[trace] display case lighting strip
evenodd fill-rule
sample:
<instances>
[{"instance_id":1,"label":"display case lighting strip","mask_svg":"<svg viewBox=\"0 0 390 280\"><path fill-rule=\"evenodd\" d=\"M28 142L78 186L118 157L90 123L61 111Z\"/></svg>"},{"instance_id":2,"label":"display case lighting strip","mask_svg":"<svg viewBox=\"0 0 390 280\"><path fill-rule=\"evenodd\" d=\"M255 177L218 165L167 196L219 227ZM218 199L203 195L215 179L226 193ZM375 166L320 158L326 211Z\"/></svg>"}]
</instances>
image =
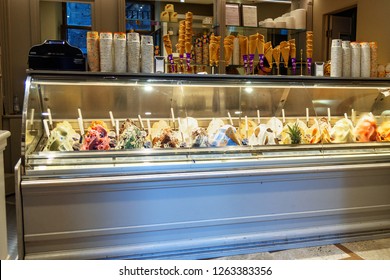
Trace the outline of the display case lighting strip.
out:
<instances>
[{"instance_id":1,"label":"display case lighting strip","mask_svg":"<svg viewBox=\"0 0 390 280\"><path fill-rule=\"evenodd\" d=\"M261 3L274 3L287 4L291 4L291 0L254 0L256 1L252 1L250 2Z\"/></svg>"},{"instance_id":2,"label":"display case lighting strip","mask_svg":"<svg viewBox=\"0 0 390 280\"><path fill-rule=\"evenodd\" d=\"M51 85L60 86L58 85L65 86L77 86L81 85L100 86L133 86L140 85L136 82L132 82L124 81L120 83L118 82L109 83L105 82L81 82L71 81L67 82L59 81L36 81L31 83L32 86L43 85Z\"/></svg>"},{"instance_id":3,"label":"display case lighting strip","mask_svg":"<svg viewBox=\"0 0 390 280\"><path fill-rule=\"evenodd\" d=\"M143 87L147 86L162 87L174 87L178 86L192 88L194 87L199 88L242 88L244 89L248 87L248 85L229 84L216 83L212 85L208 84L194 83L189 83L173 84L170 82L164 83L158 82L160 83L154 83L153 81L145 82L138 82L140 81L133 82L123 81L108 82L77 82L71 81L67 82L59 81L35 81L31 83L31 87L40 85L71 86L76 86L83 85L109 87L115 86L124 87ZM329 89L333 89L342 87L344 89L376 89L382 92L385 90L383 88L370 85L364 86L332 84L333 85L325 84L302 84L266 83L257 83L256 82L249 84L252 89L258 88L310 88ZM387 93L390 89L386 89Z\"/></svg>"},{"instance_id":4,"label":"display case lighting strip","mask_svg":"<svg viewBox=\"0 0 390 280\"><path fill-rule=\"evenodd\" d=\"M331 85L319 84L314 84L313 86L310 85L306 85L303 87L308 88L313 88L330 89L340 88L345 89L376 89L380 90L381 88L370 85L364 86L358 86L350 85L352 86L336 84Z\"/></svg>"},{"instance_id":5,"label":"display case lighting strip","mask_svg":"<svg viewBox=\"0 0 390 280\"><path fill-rule=\"evenodd\" d=\"M174 84L156 84L152 82L148 83L149 82L141 83L131 83L125 82L121 83L117 82L110 83L104 82L84 82L80 83L70 82L50 82L44 81L46 82L35 82L31 85L38 85L73 86L85 85L110 87L115 86L120 86L131 87L129 86L138 87L152 86L157 87L174 87L179 86ZM247 85L239 86L236 84L216 84L212 85L208 84L181 84L180 86L184 87L209 88L247 88ZM288 85L288 86L281 84L251 84L251 88L302 88L306 87L302 85Z\"/></svg>"}]
</instances>

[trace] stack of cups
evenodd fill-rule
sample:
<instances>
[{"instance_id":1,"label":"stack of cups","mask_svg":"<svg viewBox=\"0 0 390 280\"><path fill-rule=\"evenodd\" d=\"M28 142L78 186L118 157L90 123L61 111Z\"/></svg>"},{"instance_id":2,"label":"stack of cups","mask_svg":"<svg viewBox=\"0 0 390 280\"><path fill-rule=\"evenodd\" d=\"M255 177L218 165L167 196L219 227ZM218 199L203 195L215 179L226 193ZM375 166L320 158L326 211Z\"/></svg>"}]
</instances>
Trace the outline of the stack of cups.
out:
<instances>
[{"instance_id":1,"label":"stack of cups","mask_svg":"<svg viewBox=\"0 0 390 280\"><path fill-rule=\"evenodd\" d=\"M139 33L128 33L127 36L127 52L128 72L131 73L139 73L140 71L140 40Z\"/></svg>"},{"instance_id":2,"label":"stack of cups","mask_svg":"<svg viewBox=\"0 0 390 280\"><path fill-rule=\"evenodd\" d=\"M360 77L360 73L361 55L361 48L360 43L356 42L352 42L351 45L351 77L356 78L356 77Z\"/></svg>"},{"instance_id":3,"label":"stack of cups","mask_svg":"<svg viewBox=\"0 0 390 280\"><path fill-rule=\"evenodd\" d=\"M286 16L285 18L286 24L286 28L289 29L294 29L295 27L295 18L292 16Z\"/></svg>"},{"instance_id":4,"label":"stack of cups","mask_svg":"<svg viewBox=\"0 0 390 280\"><path fill-rule=\"evenodd\" d=\"M362 42L361 45L361 77L370 77L371 67L370 47L369 43L365 42Z\"/></svg>"},{"instance_id":5,"label":"stack of cups","mask_svg":"<svg viewBox=\"0 0 390 280\"><path fill-rule=\"evenodd\" d=\"M87 34L87 57L89 69L92 72L96 72L100 71L99 49L99 33L95 31L88 31Z\"/></svg>"},{"instance_id":6,"label":"stack of cups","mask_svg":"<svg viewBox=\"0 0 390 280\"><path fill-rule=\"evenodd\" d=\"M121 32L117 32L115 33L114 34L114 61L115 59L114 68L114 72L121 73L127 72L126 71L127 67L126 62L126 34Z\"/></svg>"},{"instance_id":7,"label":"stack of cups","mask_svg":"<svg viewBox=\"0 0 390 280\"><path fill-rule=\"evenodd\" d=\"M101 32L100 35L100 68L101 72L112 72L113 70L113 42L112 33L110 32Z\"/></svg>"},{"instance_id":8,"label":"stack of cups","mask_svg":"<svg viewBox=\"0 0 390 280\"><path fill-rule=\"evenodd\" d=\"M376 77L378 76L377 65L377 42L370 42L371 60L371 72L370 76L372 77Z\"/></svg>"},{"instance_id":9,"label":"stack of cups","mask_svg":"<svg viewBox=\"0 0 390 280\"><path fill-rule=\"evenodd\" d=\"M295 29L306 29L306 10L304 9L297 9L292 11L291 10L291 15L294 19L294 25Z\"/></svg>"},{"instance_id":10,"label":"stack of cups","mask_svg":"<svg viewBox=\"0 0 390 280\"><path fill-rule=\"evenodd\" d=\"M341 77L342 75L342 40L338 39L334 39L333 41L332 39L331 56L331 77Z\"/></svg>"},{"instance_id":11,"label":"stack of cups","mask_svg":"<svg viewBox=\"0 0 390 280\"><path fill-rule=\"evenodd\" d=\"M345 77L350 77L351 75L351 52L350 41L343 41L342 44L342 76Z\"/></svg>"},{"instance_id":12,"label":"stack of cups","mask_svg":"<svg viewBox=\"0 0 390 280\"><path fill-rule=\"evenodd\" d=\"M153 36L143 35L141 37L141 72L144 73L153 73L154 71L154 51Z\"/></svg>"}]
</instances>

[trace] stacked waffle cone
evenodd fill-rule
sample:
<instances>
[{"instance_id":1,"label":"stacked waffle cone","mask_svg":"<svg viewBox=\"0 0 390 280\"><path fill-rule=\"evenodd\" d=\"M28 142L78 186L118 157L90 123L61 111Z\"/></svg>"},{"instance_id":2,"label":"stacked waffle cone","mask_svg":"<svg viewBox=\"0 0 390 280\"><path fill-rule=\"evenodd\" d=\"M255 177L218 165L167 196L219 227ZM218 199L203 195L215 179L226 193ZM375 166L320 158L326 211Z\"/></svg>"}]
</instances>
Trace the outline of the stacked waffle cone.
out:
<instances>
[{"instance_id":1,"label":"stacked waffle cone","mask_svg":"<svg viewBox=\"0 0 390 280\"><path fill-rule=\"evenodd\" d=\"M282 56L285 68L289 67L288 66L288 63L290 55L290 43L287 41L283 41L280 43L280 47L281 55Z\"/></svg>"},{"instance_id":2,"label":"stacked waffle cone","mask_svg":"<svg viewBox=\"0 0 390 280\"><path fill-rule=\"evenodd\" d=\"M216 36L213 34L215 33L211 34L210 39L209 50L210 66L218 66L219 61L218 56L219 58L219 52L221 36Z\"/></svg>"},{"instance_id":3,"label":"stacked waffle cone","mask_svg":"<svg viewBox=\"0 0 390 280\"><path fill-rule=\"evenodd\" d=\"M249 36L249 54L253 54L254 55L256 51L257 47L258 37L258 33L254 34Z\"/></svg>"},{"instance_id":4,"label":"stacked waffle cone","mask_svg":"<svg viewBox=\"0 0 390 280\"><path fill-rule=\"evenodd\" d=\"M311 31L307 31L306 34L306 57L308 58L312 58L313 56L313 32Z\"/></svg>"},{"instance_id":5,"label":"stacked waffle cone","mask_svg":"<svg viewBox=\"0 0 390 280\"><path fill-rule=\"evenodd\" d=\"M233 42L236 36L230 35L224 38L224 48L225 60L226 66L230 65L231 63L233 52Z\"/></svg>"},{"instance_id":6,"label":"stacked waffle cone","mask_svg":"<svg viewBox=\"0 0 390 280\"><path fill-rule=\"evenodd\" d=\"M269 42L266 42L264 46L264 53L265 57L269 64L269 67L272 68L272 64L273 50L272 44L269 40Z\"/></svg>"},{"instance_id":7,"label":"stacked waffle cone","mask_svg":"<svg viewBox=\"0 0 390 280\"><path fill-rule=\"evenodd\" d=\"M277 67L279 67L280 59L281 50L280 45L278 45L273 49L272 54L273 57Z\"/></svg>"},{"instance_id":8,"label":"stacked waffle cone","mask_svg":"<svg viewBox=\"0 0 390 280\"><path fill-rule=\"evenodd\" d=\"M311 31L307 31L306 34L306 51L307 65L307 69L308 75L311 75L311 68L313 53L313 32Z\"/></svg>"},{"instance_id":9,"label":"stacked waffle cone","mask_svg":"<svg viewBox=\"0 0 390 280\"><path fill-rule=\"evenodd\" d=\"M202 48L203 53L202 60L202 64L207 65L209 62L209 56L210 58L209 51L209 39L208 35L203 35L202 38Z\"/></svg>"},{"instance_id":10,"label":"stacked waffle cone","mask_svg":"<svg viewBox=\"0 0 390 280\"><path fill-rule=\"evenodd\" d=\"M179 23L179 36L178 40L177 49L179 53L181 61L181 64L184 56L185 50L185 41L186 35L185 37L186 29L185 20L181 20Z\"/></svg>"},{"instance_id":11,"label":"stacked waffle cone","mask_svg":"<svg viewBox=\"0 0 390 280\"><path fill-rule=\"evenodd\" d=\"M171 55L172 53L172 44L168 34L167 34L163 36L163 41L165 49L168 55Z\"/></svg>"},{"instance_id":12,"label":"stacked waffle cone","mask_svg":"<svg viewBox=\"0 0 390 280\"><path fill-rule=\"evenodd\" d=\"M167 34L163 36L163 43L166 51L168 55L168 61L170 62L171 68L171 72L174 72L174 63L172 51L172 43L170 39L168 34Z\"/></svg>"},{"instance_id":13,"label":"stacked waffle cone","mask_svg":"<svg viewBox=\"0 0 390 280\"><path fill-rule=\"evenodd\" d=\"M290 41L289 39L290 49L290 53L292 68L292 74L295 75L296 73L296 44L295 39L291 39Z\"/></svg>"},{"instance_id":14,"label":"stacked waffle cone","mask_svg":"<svg viewBox=\"0 0 390 280\"><path fill-rule=\"evenodd\" d=\"M259 60L260 68L263 72L264 70L264 50L265 44L264 35L258 33L257 47L257 51L259 56Z\"/></svg>"},{"instance_id":15,"label":"stacked waffle cone","mask_svg":"<svg viewBox=\"0 0 390 280\"><path fill-rule=\"evenodd\" d=\"M242 56L247 55L248 55L248 38L247 36L239 35L238 35L240 47L240 51Z\"/></svg>"},{"instance_id":16,"label":"stacked waffle cone","mask_svg":"<svg viewBox=\"0 0 390 280\"><path fill-rule=\"evenodd\" d=\"M187 12L185 15L185 38L184 44L186 55L187 68L187 72L190 72L191 68L190 63L191 59L192 45L192 40L193 32L192 30L193 16L192 12Z\"/></svg>"},{"instance_id":17,"label":"stacked waffle cone","mask_svg":"<svg viewBox=\"0 0 390 280\"><path fill-rule=\"evenodd\" d=\"M250 35L249 38L249 68L247 72L249 74L253 74L254 68L253 66L254 62L254 57L258 46L259 34L260 33L255 33L257 34Z\"/></svg>"},{"instance_id":18,"label":"stacked waffle cone","mask_svg":"<svg viewBox=\"0 0 390 280\"><path fill-rule=\"evenodd\" d=\"M195 64L198 65L202 64L203 54L203 46L202 39L203 38L199 37L197 38L196 38L194 47L195 59Z\"/></svg>"},{"instance_id":19,"label":"stacked waffle cone","mask_svg":"<svg viewBox=\"0 0 390 280\"><path fill-rule=\"evenodd\" d=\"M187 12L186 14L185 23L185 38L186 42L190 42L191 44L192 38L192 33L193 35L192 28L192 14L191 12Z\"/></svg>"},{"instance_id":20,"label":"stacked waffle cone","mask_svg":"<svg viewBox=\"0 0 390 280\"><path fill-rule=\"evenodd\" d=\"M238 35L240 48L241 56L243 60L244 67L244 71L246 72L248 67L248 36Z\"/></svg>"},{"instance_id":21,"label":"stacked waffle cone","mask_svg":"<svg viewBox=\"0 0 390 280\"><path fill-rule=\"evenodd\" d=\"M296 44L295 39L291 39L290 41L289 39L290 51L290 56L291 58L295 58L296 60Z\"/></svg>"},{"instance_id":22,"label":"stacked waffle cone","mask_svg":"<svg viewBox=\"0 0 390 280\"><path fill-rule=\"evenodd\" d=\"M257 49L259 56L262 55L264 55L264 47L265 43L264 39L264 35L257 33L258 38L257 43Z\"/></svg>"}]
</instances>

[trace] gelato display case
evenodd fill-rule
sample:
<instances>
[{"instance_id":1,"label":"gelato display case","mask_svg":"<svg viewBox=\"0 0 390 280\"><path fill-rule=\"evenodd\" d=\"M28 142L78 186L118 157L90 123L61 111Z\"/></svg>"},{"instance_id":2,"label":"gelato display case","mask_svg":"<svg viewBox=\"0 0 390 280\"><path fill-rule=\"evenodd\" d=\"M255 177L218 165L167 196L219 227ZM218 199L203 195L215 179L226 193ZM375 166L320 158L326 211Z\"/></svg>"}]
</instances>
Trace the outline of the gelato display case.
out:
<instances>
[{"instance_id":1,"label":"gelato display case","mask_svg":"<svg viewBox=\"0 0 390 280\"><path fill-rule=\"evenodd\" d=\"M19 247L19 257L26 259L204 259L229 255L335 243L390 236L390 79L338 79L295 76L283 77L212 75L163 75L28 71L23 111L22 158L15 168Z\"/></svg>"}]
</instances>

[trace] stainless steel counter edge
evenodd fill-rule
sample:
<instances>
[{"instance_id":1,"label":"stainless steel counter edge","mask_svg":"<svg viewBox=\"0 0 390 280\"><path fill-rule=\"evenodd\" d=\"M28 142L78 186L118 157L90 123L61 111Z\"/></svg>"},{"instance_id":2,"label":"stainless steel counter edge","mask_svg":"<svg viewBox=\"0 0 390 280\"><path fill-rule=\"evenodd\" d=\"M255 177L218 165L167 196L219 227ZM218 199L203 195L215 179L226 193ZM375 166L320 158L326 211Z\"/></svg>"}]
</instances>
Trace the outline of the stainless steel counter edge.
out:
<instances>
[{"instance_id":1,"label":"stainless steel counter edge","mask_svg":"<svg viewBox=\"0 0 390 280\"><path fill-rule=\"evenodd\" d=\"M20 182L22 186L25 190L33 188L37 190L47 188L57 191L53 187L66 184L67 188L74 186L78 187L92 185L108 183L109 184L119 184L141 182L163 181L201 179L224 178L231 178L245 176L249 179L254 176L272 176L277 175L300 174L305 178L305 175L318 176L323 173L330 172L340 172L362 170L376 170L390 168L390 163L379 163L377 164L361 164L347 165L325 166L301 167L280 168L247 170L214 171L212 172L178 173L157 174L128 176L114 176L100 177L78 178L60 179L62 178L25 181ZM132 188L132 186L123 186L123 188Z\"/></svg>"}]
</instances>

